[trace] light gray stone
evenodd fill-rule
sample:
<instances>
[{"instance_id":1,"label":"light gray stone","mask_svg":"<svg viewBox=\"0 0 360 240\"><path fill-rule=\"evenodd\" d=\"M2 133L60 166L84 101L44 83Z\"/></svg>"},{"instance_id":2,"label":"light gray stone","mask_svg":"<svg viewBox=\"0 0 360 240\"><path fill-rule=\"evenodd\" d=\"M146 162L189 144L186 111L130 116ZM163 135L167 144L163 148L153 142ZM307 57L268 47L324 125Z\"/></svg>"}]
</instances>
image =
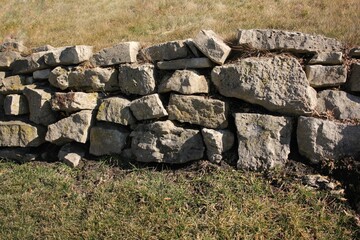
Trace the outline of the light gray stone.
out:
<instances>
[{"instance_id":1,"label":"light gray stone","mask_svg":"<svg viewBox=\"0 0 360 240\"><path fill-rule=\"evenodd\" d=\"M338 86L346 82L347 76L347 72L345 66L333 66L311 65L307 65L306 68L306 75L311 86L315 88L320 87L325 87Z\"/></svg>"},{"instance_id":2,"label":"light gray stone","mask_svg":"<svg viewBox=\"0 0 360 240\"><path fill-rule=\"evenodd\" d=\"M73 65L81 63L89 60L93 53L93 48L92 46L80 45L75 45L77 46L72 46L57 48L53 50L48 51L44 56L44 60L46 64L51 66L68 65Z\"/></svg>"},{"instance_id":3,"label":"light gray stone","mask_svg":"<svg viewBox=\"0 0 360 240\"><path fill-rule=\"evenodd\" d=\"M220 100L212 99L207 98L202 96L192 96L172 94L169 101L168 110L170 120L176 120L180 122L185 122L200 125L209 128L224 128L228 126L227 117L227 108L226 103Z\"/></svg>"},{"instance_id":4,"label":"light gray stone","mask_svg":"<svg viewBox=\"0 0 360 240\"><path fill-rule=\"evenodd\" d=\"M201 30L198 34L194 39L194 42L198 49L206 56L211 60L216 63L222 65L225 61L230 53L231 49L228 45L226 45L222 39L214 32L211 30Z\"/></svg>"},{"instance_id":5,"label":"light gray stone","mask_svg":"<svg viewBox=\"0 0 360 240\"><path fill-rule=\"evenodd\" d=\"M203 158L205 147L200 132L197 130L180 128L174 125L171 121L167 120L168 121L160 121L148 124L140 124L130 135L132 138L131 148L133 153L136 157L136 160L142 162L159 162L177 164L188 162L194 160L199 160Z\"/></svg>"},{"instance_id":6,"label":"light gray stone","mask_svg":"<svg viewBox=\"0 0 360 240\"><path fill-rule=\"evenodd\" d=\"M339 123L327 120L324 120L311 117L300 117L298 122L297 133L297 141L300 154L308 158L312 163L317 164L323 161L329 161L327 160L336 161L346 157L357 157L360 151L360 125L355 125Z\"/></svg>"},{"instance_id":7,"label":"light gray stone","mask_svg":"<svg viewBox=\"0 0 360 240\"><path fill-rule=\"evenodd\" d=\"M353 63L351 67L351 74L349 80L349 84L350 90L356 92L360 92L360 63Z\"/></svg>"},{"instance_id":8,"label":"light gray stone","mask_svg":"<svg viewBox=\"0 0 360 240\"><path fill-rule=\"evenodd\" d=\"M319 52L321 53L316 53L313 57L309 62L309 64L317 64L334 65L338 65L343 63L343 56L342 52Z\"/></svg>"},{"instance_id":9,"label":"light gray stone","mask_svg":"<svg viewBox=\"0 0 360 240\"><path fill-rule=\"evenodd\" d=\"M96 108L98 103L98 93L93 93L75 92L61 93L63 92L59 92L55 93L51 101L51 106L53 110L58 111L64 111L68 113L72 113L81 110L92 110Z\"/></svg>"},{"instance_id":10,"label":"light gray stone","mask_svg":"<svg viewBox=\"0 0 360 240\"><path fill-rule=\"evenodd\" d=\"M61 148L59 151L58 156L59 160L63 162L67 165L73 168L77 167L79 164L81 160L85 155L86 152L84 148L81 144L75 143L68 143L61 147Z\"/></svg>"},{"instance_id":11,"label":"light gray stone","mask_svg":"<svg viewBox=\"0 0 360 240\"><path fill-rule=\"evenodd\" d=\"M349 53L349 57L350 56L354 58L360 58L360 47L354 47L356 48L352 48Z\"/></svg>"},{"instance_id":12,"label":"light gray stone","mask_svg":"<svg viewBox=\"0 0 360 240\"><path fill-rule=\"evenodd\" d=\"M0 121L0 147L36 147L40 145L45 142L44 141L45 129L42 127L30 124L20 121Z\"/></svg>"},{"instance_id":13,"label":"light gray stone","mask_svg":"<svg viewBox=\"0 0 360 240\"><path fill-rule=\"evenodd\" d=\"M88 138L90 128L92 124L92 118L93 110L82 110L82 111L75 113L48 126L48 130L45 137L45 140L51 142L55 144L60 145L74 141L81 143L85 143Z\"/></svg>"},{"instance_id":14,"label":"light gray stone","mask_svg":"<svg viewBox=\"0 0 360 240\"><path fill-rule=\"evenodd\" d=\"M207 81L204 75L201 75L197 72L193 70L177 70L170 76L166 76L162 81L159 87L159 93L164 93L172 91L178 92L184 94L209 93L209 86Z\"/></svg>"},{"instance_id":15,"label":"light gray stone","mask_svg":"<svg viewBox=\"0 0 360 240\"><path fill-rule=\"evenodd\" d=\"M206 148L207 155L209 160L212 162L216 163L220 163L222 159L222 153L223 153L229 150L233 146L234 142L234 134L229 130L218 130L203 128L202 130L202 134Z\"/></svg>"},{"instance_id":16,"label":"light gray stone","mask_svg":"<svg viewBox=\"0 0 360 240\"><path fill-rule=\"evenodd\" d=\"M0 52L9 51L15 51L23 53L24 51L24 53L28 52L28 48L23 44L23 41L15 39L6 39L0 46Z\"/></svg>"},{"instance_id":17,"label":"light gray stone","mask_svg":"<svg viewBox=\"0 0 360 240\"><path fill-rule=\"evenodd\" d=\"M93 55L90 61L95 65L98 66L110 66L123 63L132 63L137 62L137 56L139 51L141 47L139 42L123 42L108 48L105 48L98 52Z\"/></svg>"},{"instance_id":18,"label":"light gray stone","mask_svg":"<svg viewBox=\"0 0 360 240\"><path fill-rule=\"evenodd\" d=\"M28 101L24 95L16 94L10 94L5 97L4 104L4 110L6 115L21 115L29 113Z\"/></svg>"},{"instance_id":19,"label":"light gray stone","mask_svg":"<svg viewBox=\"0 0 360 240\"><path fill-rule=\"evenodd\" d=\"M269 115L242 113L234 114L238 140L239 144L238 150L239 158L237 165L238 169L257 171L264 171L276 168L277 167L283 167L287 161L290 150L290 144L292 128L292 119L288 117L278 117Z\"/></svg>"},{"instance_id":20,"label":"light gray stone","mask_svg":"<svg viewBox=\"0 0 360 240\"><path fill-rule=\"evenodd\" d=\"M130 109L130 101L122 97L112 97L105 99L103 99L99 107L96 119L99 121L103 121L116 123L124 125L133 125L136 121Z\"/></svg>"},{"instance_id":21,"label":"light gray stone","mask_svg":"<svg viewBox=\"0 0 360 240\"><path fill-rule=\"evenodd\" d=\"M33 79L45 80L48 79L50 74L52 70L50 69L44 69L42 70L38 70L33 72Z\"/></svg>"},{"instance_id":22,"label":"light gray stone","mask_svg":"<svg viewBox=\"0 0 360 240\"><path fill-rule=\"evenodd\" d=\"M148 95L154 92L156 85L154 67L152 64L144 64L140 65L136 64L125 64L119 66L119 76L118 74L119 82L119 86L121 91L126 94Z\"/></svg>"},{"instance_id":23,"label":"light gray stone","mask_svg":"<svg viewBox=\"0 0 360 240\"><path fill-rule=\"evenodd\" d=\"M6 51L4 52L0 52L0 70L4 71L5 70L10 70L10 67L13 62L21 57L20 53L13 51Z\"/></svg>"},{"instance_id":24,"label":"light gray stone","mask_svg":"<svg viewBox=\"0 0 360 240\"><path fill-rule=\"evenodd\" d=\"M196 58L180 59L168 61L161 61L157 63L157 67L162 70L168 70L187 69L196 69L207 68L211 68L215 65L214 64L210 59L206 58L202 57L204 58Z\"/></svg>"},{"instance_id":25,"label":"light gray stone","mask_svg":"<svg viewBox=\"0 0 360 240\"><path fill-rule=\"evenodd\" d=\"M48 80L51 85L62 90L63 90L67 89L69 85L68 76L70 72L68 69L61 67L56 67L50 72Z\"/></svg>"},{"instance_id":26,"label":"light gray stone","mask_svg":"<svg viewBox=\"0 0 360 240\"><path fill-rule=\"evenodd\" d=\"M6 77L2 79L0 77L0 93L3 94L18 94L22 93L22 92L26 86L26 78L23 76L17 75L12 76Z\"/></svg>"},{"instance_id":27,"label":"light gray stone","mask_svg":"<svg viewBox=\"0 0 360 240\"><path fill-rule=\"evenodd\" d=\"M44 52L39 52L33 53L29 56L20 58L11 63L10 67L14 75L15 74L24 74L31 73L35 71L48 68L48 64L47 66L44 59L44 55L49 52L47 51L42 51Z\"/></svg>"},{"instance_id":28,"label":"light gray stone","mask_svg":"<svg viewBox=\"0 0 360 240\"><path fill-rule=\"evenodd\" d=\"M304 71L299 63L295 58L287 57L276 57L247 58L242 60L235 64L231 64L215 67L211 74L212 81L220 93L225 96L238 98L251 103L261 105L269 110L291 115L299 115L310 114L316 106L316 92L309 84Z\"/></svg>"},{"instance_id":29,"label":"light gray stone","mask_svg":"<svg viewBox=\"0 0 360 240\"><path fill-rule=\"evenodd\" d=\"M157 119L165 116L169 116L163 105L160 99L158 94L151 94L153 95L148 95L132 101L130 105L130 108L133 114L137 120Z\"/></svg>"},{"instance_id":30,"label":"light gray stone","mask_svg":"<svg viewBox=\"0 0 360 240\"><path fill-rule=\"evenodd\" d=\"M170 60L182 58L185 58L190 54L186 44L184 40L176 40L178 41L173 41L162 43L148 47L142 50L146 58L147 59L153 62L166 60Z\"/></svg>"},{"instance_id":31,"label":"light gray stone","mask_svg":"<svg viewBox=\"0 0 360 240\"><path fill-rule=\"evenodd\" d=\"M239 29L237 38L239 44L250 44L254 48L262 50L283 50L287 51L300 53L313 52L332 52L341 51L344 45L335 39L329 38L319 35L312 35L299 32L291 32L279 30L269 29L251 29L249 30Z\"/></svg>"}]
</instances>

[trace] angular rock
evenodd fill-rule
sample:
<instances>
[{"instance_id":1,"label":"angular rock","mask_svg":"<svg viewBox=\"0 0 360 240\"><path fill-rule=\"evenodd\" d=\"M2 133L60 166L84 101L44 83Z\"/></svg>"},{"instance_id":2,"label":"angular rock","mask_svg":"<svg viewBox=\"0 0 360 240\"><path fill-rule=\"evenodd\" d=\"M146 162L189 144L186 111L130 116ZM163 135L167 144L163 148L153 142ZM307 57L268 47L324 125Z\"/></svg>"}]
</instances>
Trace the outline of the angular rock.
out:
<instances>
[{"instance_id":1,"label":"angular rock","mask_svg":"<svg viewBox=\"0 0 360 240\"><path fill-rule=\"evenodd\" d=\"M89 150L90 154L97 156L106 155L117 154L121 153L126 144L127 138L130 132L123 127L114 125L106 124L102 124L98 126L92 127L90 134L90 148Z\"/></svg>"},{"instance_id":2,"label":"angular rock","mask_svg":"<svg viewBox=\"0 0 360 240\"><path fill-rule=\"evenodd\" d=\"M45 80L48 79L50 74L52 70L50 69L46 69L42 70L38 70L34 72L33 73L33 79Z\"/></svg>"},{"instance_id":3,"label":"angular rock","mask_svg":"<svg viewBox=\"0 0 360 240\"><path fill-rule=\"evenodd\" d=\"M36 147L44 143L45 128L38 126L19 121L0 121L0 147Z\"/></svg>"},{"instance_id":4,"label":"angular rock","mask_svg":"<svg viewBox=\"0 0 360 240\"><path fill-rule=\"evenodd\" d=\"M319 119L311 117L300 117L298 122L297 133L297 140L300 154L308 158L312 163L317 164L323 161L331 160L332 161L336 161L346 157L358 157L360 146L360 125L356 125L337 123L332 121Z\"/></svg>"},{"instance_id":5,"label":"angular rock","mask_svg":"<svg viewBox=\"0 0 360 240\"><path fill-rule=\"evenodd\" d=\"M319 52L321 53L316 53L313 58L309 61L309 64L316 64L333 65L339 65L343 63L343 56L342 52Z\"/></svg>"},{"instance_id":6,"label":"angular rock","mask_svg":"<svg viewBox=\"0 0 360 240\"><path fill-rule=\"evenodd\" d=\"M65 93L64 93L59 92L55 93L51 101L51 106L53 110L58 111L64 111L68 113L72 113L81 110L92 110L96 108L98 103L98 93L71 92Z\"/></svg>"},{"instance_id":7,"label":"angular rock","mask_svg":"<svg viewBox=\"0 0 360 240\"><path fill-rule=\"evenodd\" d=\"M53 50L48 51L44 56L44 60L46 64L51 66L68 65L73 65L81 63L85 61L89 60L93 53L93 51L92 53L93 48L92 46L80 45L75 45L77 46L72 46L61 48L57 48Z\"/></svg>"},{"instance_id":8,"label":"angular rock","mask_svg":"<svg viewBox=\"0 0 360 240\"><path fill-rule=\"evenodd\" d=\"M92 124L92 118L93 110L83 110L73 114L66 118L60 120L48 126L48 130L45 137L45 140L51 142L55 144L60 145L74 141L81 143L84 143L88 140L89 130Z\"/></svg>"},{"instance_id":9,"label":"angular rock","mask_svg":"<svg viewBox=\"0 0 360 240\"><path fill-rule=\"evenodd\" d=\"M83 156L84 158L86 151L82 145L77 143L68 143L61 147L60 152L59 150L58 156L59 160L63 162L67 165L73 168L78 166Z\"/></svg>"},{"instance_id":10,"label":"angular rock","mask_svg":"<svg viewBox=\"0 0 360 240\"><path fill-rule=\"evenodd\" d=\"M237 38L239 44L250 44L254 48L262 50L282 50L299 53L314 52L336 52L342 51L343 45L335 39L329 38L319 35L312 35L299 32L291 32L279 30L267 29L255 29L247 30L239 29Z\"/></svg>"},{"instance_id":11,"label":"angular rock","mask_svg":"<svg viewBox=\"0 0 360 240\"><path fill-rule=\"evenodd\" d=\"M26 52L28 51L28 48L25 46L24 46L23 42L15 39L6 39L0 46L0 52L9 51Z\"/></svg>"},{"instance_id":12,"label":"angular rock","mask_svg":"<svg viewBox=\"0 0 360 240\"><path fill-rule=\"evenodd\" d=\"M154 92L156 84L155 77L154 66L151 64L144 64L140 65L136 64L123 64L125 65L120 65L118 78L119 80L119 86L121 91L126 94L148 95Z\"/></svg>"},{"instance_id":13,"label":"angular rock","mask_svg":"<svg viewBox=\"0 0 360 240\"><path fill-rule=\"evenodd\" d=\"M10 148L6 148L0 149L0 158L13 160L15 161L22 162L20 163L28 162L36 160L39 156L39 154L35 153L28 148L20 147L12 147Z\"/></svg>"},{"instance_id":14,"label":"angular rock","mask_svg":"<svg viewBox=\"0 0 360 240\"><path fill-rule=\"evenodd\" d=\"M350 90L356 92L360 92L360 63L353 63L351 67L351 74L349 80L349 84Z\"/></svg>"},{"instance_id":15,"label":"angular rock","mask_svg":"<svg viewBox=\"0 0 360 240\"><path fill-rule=\"evenodd\" d=\"M189 38L191 39L187 39L186 38L185 43L190 50L193 55L196 58L198 58L204 55L201 52L196 46L193 39Z\"/></svg>"},{"instance_id":16,"label":"angular rock","mask_svg":"<svg viewBox=\"0 0 360 240\"><path fill-rule=\"evenodd\" d=\"M231 48L227 45L224 42L220 37L216 35L216 33L211 30L201 30L198 34L194 39L194 42L198 49L206 56L211 60L216 63L222 65L225 61L229 54L230 54Z\"/></svg>"},{"instance_id":17,"label":"angular rock","mask_svg":"<svg viewBox=\"0 0 360 240\"><path fill-rule=\"evenodd\" d=\"M99 66L110 66L123 63L132 63L137 62L137 56L139 51L141 47L139 42L123 42L108 48L105 48L100 51L99 52L94 54L90 60L94 65Z\"/></svg>"},{"instance_id":18,"label":"angular rock","mask_svg":"<svg viewBox=\"0 0 360 240\"><path fill-rule=\"evenodd\" d=\"M144 54L147 59L153 62L166 60L170 60L182 58L186 58L190 53L184 40L179 40L177 41L173 41L162 43L148 47L149 48L142 49Z\"/></svg>"},{"instance_id":19,"label":"angular rock","mask_svg":"<svg viewBox=\"0 0 360 240\"><path fill-rule=\"evenodd\" d=\"M239 145L238 149L239 159L237 163L237 167L244 170L263 171L269 170L278 167L283 167L287 161L290 150L290 144L292 128L292 119L288 117L279 117L268 115L241 113L234 114L237 131L237 134Z\"/></svg>"},{"instance_id":20,"label":"angular rock","mask_svg":"<svg viewBox=\"0 0 360 240\"><path fill-rule=\"evenodd\" d=\"M48 80L51 85L60 89L63 90L67 89L69 85L68 77L69 73L70 73L68 69L61 67L57 67L50 72Z\"/></svg>"},{"instance_id":21,"label":"angular rock","mask_svg":"<svg viewBox=\"0 0 360 240\"><path fill-rule=\"evenodd\" d=\"M291 115L297 115L310 114L316 106L316 92L309 84L305 74L301 66L297 60L292 57L275 57L247 58L242 60L236 64L231 64L215 67L211 74L211 78L221 95L228 97L235 97L251 103L261 105L269 110Z\"/></svg>"},{"instance_id":22,"label":"angular rock","mask_svg":"<svg viewBox=\"0 0 360 240\"><path fill-rule=\"evenodd\" d=\"M193 70L178 70L170 76L165 77L159 87L159 93L164 93L172 91L178 92L184 94L209 93L209 88L208 83L205 76L201 75Z\"/></svg>"},{"instance_id":23,"label":"angular rock","mask_svg":"<svg viewBox=\"0 0 360 240\"><path fill-rule=\"evenodd\" d=\"M17 94L22 93L22 92L26 86L26 79L24 76L14 75L16 76L12 76L6 77L2 79L0 77L0 93L3 94Z\"/></svg>"},{"instance_id":24,"label":"angular rock","mask_svg":"<svg viewBox=\"0 0 360 240\"><path fill-rule=\"evenodd\" d=\"M4 104L4 110L6 115L21 115L29 113L28 101L24 95L16 94L10 94L5 97Z\"/></svg>"},{"instance_id":25,"label":"angular rock","mask_svg":"<svg viewBox=\"0 0 360 240\"><path fill-rule=\"evenodd\" d=\"M13 51L6 51L4 52L0 52L0 70L4 71L5 70L10 70L10 66L13 62L21 57L20 53Z\"/></svg>"},{"instance_id":26,"label":"angular rock","mask_svg":"<svg viewBox=\"0 0 360 240\"><path fill-rule=\"evenodd\" d=\"M356 48L352 48L349 53L349 56L355 58L360 58L360 47L354 47Z\"/></svg>"},{"instance_id":27,"label":"angular rock","mask_svg":"<svg viewBox=\"0 0 360 240\"><path fill-rule=\"evenodd\" d=\"M205 143L207 155L209 160L212 162L216 163L220 163L222 159L222 153L223 153L229 150L233 146L234 142L234 134L229 130L218 130L203 128L202 131L202 135Z\"/></svg>"},{"instance_id":28,"label":"angular rock","mask_svg":"<svg viewBox=\"0 0 360 240\"><path fill-rule=\"evenodd\" d=\"M151 94L153 95L148 95L132 101L130 105L130 108L133 114L137 120L157 119L165 116L169 116L163 105L160 99L158 94Z\"/></svg>"},{"instance_id":29,"label":"angular rock","mask_svg":"<svg viewBox=\"0 0 360 240\"><path fill-rule=\"evenodd\" d=\"M196 58L180 59L168 61L161 61L157 63L157 67L162 70L168 70L187 69L194 69L207 68L211 68L215 65L214 64L210 59L206 58L202 57L204 58Z\"/></svg>"},{"instance_id":30,"label":"angular rock","mask_svg":"<svg viewBox=\"0 0 360 240\"><path fill-rule=\"evenodd\" d=\"M338 86L346 82L347 76L347 71L345 67L346 66L332 66L312 65L307 65L306 68L306 75L311 86L315 88L318 87L325 87Z\"/></svg>"},{"instance_id":31,"label":"angular rock","mask_svg":"<svg viewBox=\"0 0 360 240\"><path fill-rule=\"evenodd\" d=\"M42 51L44 52L40 52L32 53L31 55L27 57L23 57L19 59L14 61L10 66L11 70L12 70L13 74L24 74L31 73L35 71L45 69L49 67L45 64L44 55L49 52L47 51Z\"/></svg>"},{"instance_id":32,"label":"angular rock","mask_svg":"<svg viewBox=\"0 0 360 240\"><path fill-rule=\"evenodd\" d=\"M220 100L212 99L207 98L202 96L188 96L182 95L172 94L169 101L168 110L170 120L176 120L180 122L185 122L200 125L209 128L223 128L227 127L227 108L226 103Z\"/></svg>"},{"instance_id":33,"label":"angular rock","mask_svg":"<svg viewBox=\"0 0 360 240\"><path fill-rule=\"evenodd\" d=\"M200 132L197 130L180 128L174 125L171 121L167 120L168 121L160 121L148 124L140 124L130 135L132 138L131 148L133 153L136 157L137 161L144 162L159 162L177 164L188 162L194 160L198 160L203 158L205 147Z\"/></svg>"},{"instance_id":34,"label":"angular rock","mask_svg":"<svg viewBox=\"0 0 360 240\"><path fill-rule=\"evenodd\" d=\"M111 98L103 99L102 102L99 107L96 119L99 121L103 121L116 123L124 125L133 125L136 121L130 109L130 101L124 98L120 97L109 97Z\"/></svg>"}]
</instances>

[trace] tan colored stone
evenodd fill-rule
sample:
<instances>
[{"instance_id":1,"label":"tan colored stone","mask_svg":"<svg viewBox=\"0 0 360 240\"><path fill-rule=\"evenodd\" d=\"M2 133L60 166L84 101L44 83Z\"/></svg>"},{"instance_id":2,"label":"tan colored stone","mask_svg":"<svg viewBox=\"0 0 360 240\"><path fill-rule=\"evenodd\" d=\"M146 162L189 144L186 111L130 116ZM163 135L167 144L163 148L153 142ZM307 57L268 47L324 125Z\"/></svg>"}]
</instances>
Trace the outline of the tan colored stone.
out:
<instances>
[{"instance_id":1,"label":"tan colored stone","mask_svg":"<svg viewBox=\"0 0 360 240\"><path fill-rule=\"evenodd\" d=\"M130 101L122 97L112 97L105 99L103 99L101 104L100 105L98 110L97 117L96 117L98 121L103 121L116 123L124 125L131 125L135 123L136 121L130 109Z\"/></svg>"}]
</instances>

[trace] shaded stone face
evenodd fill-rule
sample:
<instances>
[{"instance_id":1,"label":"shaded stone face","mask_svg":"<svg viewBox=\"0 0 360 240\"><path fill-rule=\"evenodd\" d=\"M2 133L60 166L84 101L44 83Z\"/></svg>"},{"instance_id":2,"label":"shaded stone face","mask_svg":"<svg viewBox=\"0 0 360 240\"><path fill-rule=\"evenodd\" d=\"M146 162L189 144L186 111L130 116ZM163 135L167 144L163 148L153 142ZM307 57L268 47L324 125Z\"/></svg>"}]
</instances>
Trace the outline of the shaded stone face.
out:
<instances>
[{"instance_id":1,"label":"shaded stone face","mask_svg":"<svg viewBox=\"0 0 360 240\"><path fill-rule=\"evenodd\" d=\"M343 63L343 56L342 52L318 52L320 53L316 53L312 59L310 59L309 64L316 64L333 65L338 65Z\"/></svg>"},{"instance_id":2,"label":"shaded stone face","mask_svg":"<svg viewBox=\"0 0 360 240\"><path fill-rule=\"evenodd\" d=\"M46 64L51 66L68 65L72 65L81 63L85 61L89 60L92 55L93 51L92 53L93 47L91 46L81 45L77 45L75 46L71 46L49 50L44 56L44 60Z\"/></svg>"},{"instance_id":3,"label":"shaded stone face","mask_svg":"<svg viewBox=\"0 0 360 240\"><path fill-rule=\"evenodd\" d=\"M353 63L351 67L351 75L349 80L349 84L350 90L356 92L360 92L360 63Z\"/></svg>"},{"instance_id":4,"label":"shaded stone face","mask_svg":"<svg viewBox=\"0 0 360 240\"><path fill-rule=\"evenodd\" d=\"M173 41L162 43L145 48L143 51L144 54L147 59L153 62L157 61L170 60L182 58L186 58L190 53L188 48L184 40L179 40L177 41Z\"/></svg>"},{"instance_id":5,"label":"shaded stone face","mask_svg":"<svg viewBox=\"0 0 360 240\"><path fill-rule=\"evenodd\" d=\"M347 71L345 67L346 66L333 66L311 65L307 65L306 68L306 75L309 81L311 86L315 88L320 87L325 87L338 86L345 83L347 78Z\"/></svg>"},{"instance_id":6,"label":"shaded stone face","mask_svg":"<svg viewBox=\"0 0 360 240\"><path fill-rule=\"evenodd\" d=\"M213 62L207 58L201 57L203 58L197 58L181 59L166 61L160 61L157 63L157 67L162 70L168 70L187 69L197 69L210 68L214 66Z\"/></svg>"},{"instance_id":7,"label":"shaded stone face","mask_svg":"<svg viewBox=\"0 0 360 240\"><path fill-rule=\"evenodd\" d=\"M120 90L124 93L127 94L145 95L153 93L155 90L156 84L154 68L154 65L150 64L144 64L140 65L136 64L127 64L123 65L120 65L119 69L119 73L118 77Z\"/></svg>"}]
</instances>

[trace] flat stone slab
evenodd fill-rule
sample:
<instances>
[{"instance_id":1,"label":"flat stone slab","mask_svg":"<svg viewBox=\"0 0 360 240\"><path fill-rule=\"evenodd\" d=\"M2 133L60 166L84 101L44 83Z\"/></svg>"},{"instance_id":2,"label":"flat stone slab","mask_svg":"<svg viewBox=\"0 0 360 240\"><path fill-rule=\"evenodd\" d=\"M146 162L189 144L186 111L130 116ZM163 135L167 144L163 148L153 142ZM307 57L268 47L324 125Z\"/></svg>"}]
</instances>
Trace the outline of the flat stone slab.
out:
<instances>
[{"instance_id":1,"label":"flat stone slab","mask_svg":"<svg viewBox=\"0 0 360 240\"><path fill-rule=\"evenodd\" d=\"M58 111L64 111L68 113L71 113L82 110L92 110L96 108L98 104L98 93L94 93L74 92L63 93L61 92L56 92L52 98L51 102L51 106L53 110Z\"/></svg>"},{"instance_id":2,"label":"flat stone slab","mask_svg":"<svg viewBox=\"0 0 360 240\"><path fill-rule=\"evenodd\" d=\"M312 59L310 59L309 64L316 64L333 65L339 65L343 63L343 56L342 52L319 52L321 53L316 53Z\"/></svg>"},{"instance_id":3,"label":"flat stone slab","mask_svg":"<svg viewBox=\"0 0 360 240\"><path fill-rule=\"evenodd\" d=\"M136 121L136 120L132 113L130 109L130 104L131 102L127 99L120 96L116 96L104 99L103 99L99 107L96 119L99 121L111 122L121 124L126 126L129 125L133 125Z\"/></svg>"},{"instance_id":4,"label":"flat stone slab","mask_svg":"<svg viewBox=\"0 0 360 240\"><path fill-rule=\"evenodd\" d=\"M311 65L307 65L305 69L306 73L306 75L309 81L311 86L315 88L320 87L325 87L338 86L345 83L347 78L347 71L344 65L337 66L333 66Z\"/></svg>"},{"instance_id":5,"label":"flat stone slab","mask_svg":"<svg viewBox=\"0 0 360 240\"><path fill-rule=\"evenodd\" d=\"M57 48L53 50L48 51L44 56L44 60L46 64L50 66L69 65L73 65L81 63L89 60L93 53L93 47L91 46L81 45L78 45L74 46L70 46L59 48Z\"/></svg>"},{"instance_id":6,"label":"flat stone slab","mask_svg":"<svg viewBox=\"0 0 360 240\"><path fill-rule=\"evenodd\" d=\"M229 130L219 130L203 128L201 131L206 148L206 152L207 154L208 160L214 163L220 163L222 160L222 154L232 148L233 144L234 144L235 138L234 134Z\"/></svg>"},{"instance_id":7,"label":"flat stone slab","mask_svg":"<svg viewBox=\"0 0 360 240\"><path fill-rule=\"evenodd\" d=\"M151 94L153 95L148 95L132 101L130 105L130 108L133 114L137 120L141 120L156 119L163 117L168 116L168 114L162 103L161 99L160 99L158 94Z\"/></svg>"},{"instance_id":8,"label":"flat stone slab","mask_svg":"<svg viewBox=\"0 0 360 240\"><path fill-rule=\"evenodd\" d=\"M351 67L351 74L349 80L349 86L350 90L356 92L360 92L360 63L353 63Z\"/></svg>"},{"instance_id":9,"label":"flat stone slab","mask_svg":"<svg viewBox=\"0 0 360 240\"><path fill-rule=\"evenodd\" d=\"M9 94L11 95L7 95L4 100L4 111L6 115L21 115L29 113L28 101L24 95L16 94Z\"/></svg>"},{"instance_id":10,"label":"flat stone slab","mask_svg":"<svg viewBox=\"0 0 360 240\"><path fill-rule=\"evenodd\" d=\"M207 68L211 68L215 65L214 64L209 58L205 58L204 57L200 58L194 58L180 59L168 61L161 61L157 63L157 67L162 70L168 70L187 69L196 69Z\"/></svg>"},{"instance_id":11,"label":"flat stone slab","mask_svg":"<svg viewBox=\"0 0 360 240\"><path fill-rule=\"evenodd\" d=\"M118 77L120 90L126 94L147 95L153 93L155 89L156 84L155 77L154 65L150 64L125 64L119 66L119 73Z\"/></svg>"},{"instance_id":12,"label":"flat stone slab","mask_svg":"<svg viewBox=\"0 0 360 240\"><path fill-rule=\"evenodd\" d=\"M32 74L33 79L46 80L48 79L51 71L51 69L45 69L41 70L38 70L33 72L33 76Z\"/></svg>"},{"instance_id":13,"label":"flat stone slab","mask_svg":"<svg viewBox=\"0 0 360 240\"><path fill-rule=\"evenodd\" d=\"M153 62L166 60L170 60L182 58L186 58L190 53L188 48L184 40L176 40L178 41L174 41L166 42L154 45L146 48L142 50L145 57L149 60Z\"/></svg>"},{"instance_id":14,"label":"flat stone slab","mask_svg":"<svg viewBox=\"0 0 360 240\"><path fill-rule=\"evenodd\" d=\"M141 47L139 42L122 42L111 47L105 48L96 53L92 56L90 60L94 65L103 67L106 66L110 66L125 63L132 63L137 62L137 56Z\"/></svg>"}]
</instances>

